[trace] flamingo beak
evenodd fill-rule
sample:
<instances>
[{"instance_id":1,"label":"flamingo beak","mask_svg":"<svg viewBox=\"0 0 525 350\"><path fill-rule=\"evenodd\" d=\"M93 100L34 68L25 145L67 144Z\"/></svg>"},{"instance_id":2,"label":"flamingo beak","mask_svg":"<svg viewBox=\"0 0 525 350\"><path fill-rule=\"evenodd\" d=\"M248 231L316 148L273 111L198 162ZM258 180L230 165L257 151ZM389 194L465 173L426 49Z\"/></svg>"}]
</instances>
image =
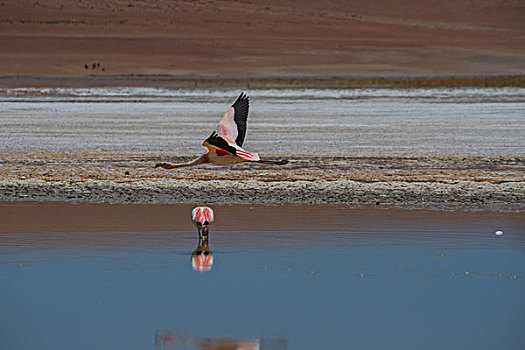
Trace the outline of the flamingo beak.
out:
<instances>
[{"instance_id":1,"label":"flamingo beak","mask_svg":"<svg viewBox=\"0 0 525 350\"><path fill-rule=\"evenodd\" d=\"M209 232L207 227L204 227L202 230L202 236L207 238Z\"/></svg>"},{"instance_id":2,"label":"flamingo beak","mask_svg":"<svg viewBox=\"0 0 525 350\"><path fill-rule=\"evenodd\" d=\"M164 164L165 163L159 162L155 164L154 168L162 167Z\"/></svg>"}]
</instances>

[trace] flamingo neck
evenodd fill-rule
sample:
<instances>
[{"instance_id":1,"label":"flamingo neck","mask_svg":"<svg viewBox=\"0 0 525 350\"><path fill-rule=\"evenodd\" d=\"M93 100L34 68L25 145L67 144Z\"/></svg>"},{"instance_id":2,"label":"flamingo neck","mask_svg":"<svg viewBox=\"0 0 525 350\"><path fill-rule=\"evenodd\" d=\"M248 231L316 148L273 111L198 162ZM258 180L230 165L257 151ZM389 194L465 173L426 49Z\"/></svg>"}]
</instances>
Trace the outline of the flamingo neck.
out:
<instances>
[{"instance_id":1,"label":"flamingo neck","mask_svg":"<svg viewBox=\"0 0 525 350\"><path fill-rule=\"evenodd\" d=\"M189 164L187 163L180 163L164 162L162 166L165 169L170 169L182 167L189 166Z\"/></svg>"},{"instance_id":2,"label":"flamingo neck","mask_svg":"<svg viewBox=\"0 0 525 350\"><path fill-rule=\"evenodd\" d=\"M207 154L203 154L202 156L191 161L183 163L164 162L162 166L165 169L171 169L175 168L192 166L205 163L209 163L209 160Z\"/></svg>"}]
</instances>

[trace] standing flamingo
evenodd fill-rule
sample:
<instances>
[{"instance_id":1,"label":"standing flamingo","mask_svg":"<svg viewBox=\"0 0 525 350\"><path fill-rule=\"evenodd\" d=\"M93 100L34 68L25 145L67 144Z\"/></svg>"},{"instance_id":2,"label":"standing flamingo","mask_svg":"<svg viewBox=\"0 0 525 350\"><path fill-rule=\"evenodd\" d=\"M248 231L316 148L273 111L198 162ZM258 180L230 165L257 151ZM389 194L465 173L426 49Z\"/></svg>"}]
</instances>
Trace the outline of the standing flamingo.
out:
<instances>
[{"instance_id":1,"label":"standing flamingo","mask_svg":"<svg viewBox=\"0 0 525 350\"><path fill-rule=\"evenodd\" d=\"M192 220L194 224L197 228L199 233L199 238L207 239L208 233L208 228L214 220L214 214L212 209L208 207L203 206L201 207L197 207L192 210Z\"/></svg>"},{"instance_id":2,"label":"standing flamingo","mask_svg":"<svg viewBox=\"0 0 525 350\"><path fill-rule=\"evenodd\" d=\"M248 152L242 148L246 132L249 107L249 97L243 92L226 112L219 123L218 131L211 134L202 144L208 149L199 157L191 161L183 163L162 162L156 163L155 168L160 167L167 169L182 167L192 166L205 163L212 163L216 165L229 165L244 162L253 162L269 164L276 164L281 165L289 162L286 160L273 161L269 160L261 160L258 154Z\"/></svg>"}]
</instances>

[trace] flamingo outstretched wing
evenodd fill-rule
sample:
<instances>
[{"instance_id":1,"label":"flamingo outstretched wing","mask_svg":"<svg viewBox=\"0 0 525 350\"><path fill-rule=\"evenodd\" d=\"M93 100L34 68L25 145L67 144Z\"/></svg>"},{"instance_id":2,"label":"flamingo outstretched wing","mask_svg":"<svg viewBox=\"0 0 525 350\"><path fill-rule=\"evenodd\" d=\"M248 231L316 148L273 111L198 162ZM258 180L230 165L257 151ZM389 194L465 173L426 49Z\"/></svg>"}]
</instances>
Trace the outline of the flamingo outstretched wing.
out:
<instances>
[{"instance_id":1,"label":"flamingo outstretched wing","mask_svg":"<svg viewBox=\"0 0 525 350\"><path fill-rule=\"evenodd\" d=\"M226 112L219 123L218 135L230 143L234 143L241 147L243 144L246 132L248 114L249 112L249 98L243 91L238 98Z\"/></svg>"},{"instance_id":2,"label":"flamingo outstretched wing","mask_svg":"<svg viewBox=\"0 0 525 350\"><path fill-rule=\"evenodd\" d=\"M165 169L170 169L206 163L212 163L216 165L230 165L247 161L256 162L267 164L285 164L289 162L285 160L274 161L270 160L260 160L258 153L250 153L242 148L246 133L249 108L249 98L243 91L229 109L226 112L219 122L219 126L217 132L213 132L202 144L208 149L199 157L189 162L181 163L175 163L167 162L157 163L154 167L161 167Z\"/></svg>"}]
</instances>

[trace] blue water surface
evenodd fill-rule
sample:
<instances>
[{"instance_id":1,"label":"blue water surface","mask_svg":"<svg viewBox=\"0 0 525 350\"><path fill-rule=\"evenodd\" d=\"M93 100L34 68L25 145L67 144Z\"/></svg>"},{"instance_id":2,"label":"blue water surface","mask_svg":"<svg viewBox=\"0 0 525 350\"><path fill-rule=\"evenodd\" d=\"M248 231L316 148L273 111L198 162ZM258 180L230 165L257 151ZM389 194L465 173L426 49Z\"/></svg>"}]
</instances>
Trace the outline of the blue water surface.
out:
<instances>
[{"instance_id":1,"label":"blue water surface","mask_svg":"<svg viewBox=\"0 0 525 350\"><path fill-rule=\"evenodd\" d=\"M0 349L212 349L214 344L222 344L223 348L278 349L522 349L525 339L525 244L519 223L507 225L504 236L499 237L474 223L462 223L450 230L454 223L443 222L441 227L396 231L396 227L364 231L355 228L344 230L328 226L325 231L251 231L239 232L211 231L209 243L215 261L210 271L201 272L193 270L190 255L199 243L194 232L136 232L114 233L110 242L107 233L65 232L60 235L83 235L91 244L61 243L61 236L55 233L46 248L9 244L5 237L0 248ZM156 244L124 244L129 241L136 242L136 236L155 238ZM33 236L42 239L42 234L12 234L30 243Z\"/></svg>"}]
</instances>

